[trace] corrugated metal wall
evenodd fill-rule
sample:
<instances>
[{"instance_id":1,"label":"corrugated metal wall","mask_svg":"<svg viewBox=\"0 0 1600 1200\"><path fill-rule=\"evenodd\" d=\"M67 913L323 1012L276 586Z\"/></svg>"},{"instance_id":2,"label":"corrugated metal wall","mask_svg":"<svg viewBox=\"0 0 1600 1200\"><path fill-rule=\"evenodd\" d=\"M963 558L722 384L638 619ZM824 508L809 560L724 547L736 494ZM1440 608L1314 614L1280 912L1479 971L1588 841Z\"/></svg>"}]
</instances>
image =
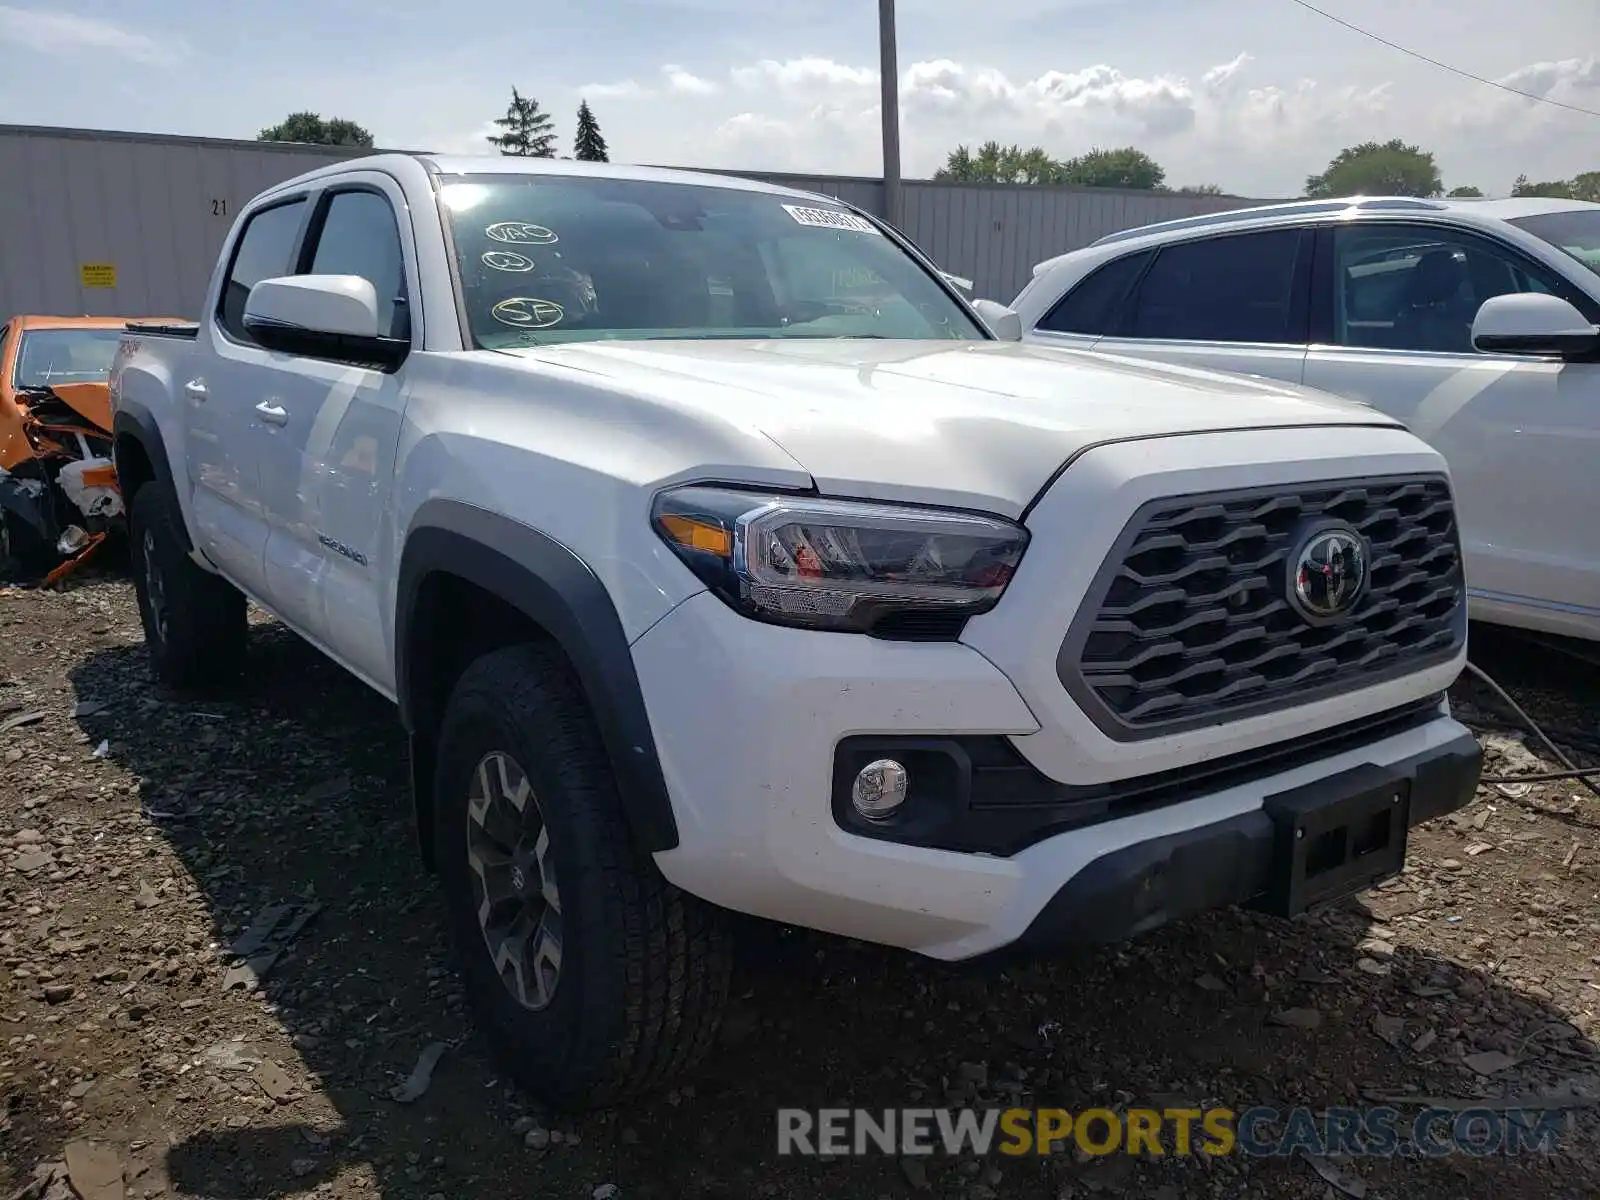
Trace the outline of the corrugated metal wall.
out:
<instances>
[{"instance_id":1,"label":"corrugated metal wall","mask_svg":"<svg viewBox=\"0 0 1600 1200\"><path fill-rule=\"evenodd\" d=\"M1105 234L1160 221L1237 208L1263 201L1114 190L992 185L952 185L916 182L903 184L904 231L944 269L973 281L976 295L1009 302L1028 281L1034 263L1086 245Z\"/></svg>"},{"instance_id":2,"label":"corrugated metal wall","mask_svg":"<svg viewBox=\"0 0 1600 1200\"><path fill-rule=\"evenodd\" d=\"M0 127L0 291L0 313L193 316L197 312L223 240L240 205L273 184L349 154L331 148L272 148L241 142ZM115 267L115 287L84 287L83 269L87 264Z\"/></svg>"},{"instance_id":3,"label":"corrugated metal wall","mask_svg":"<svg viewBox=\"0 0 1600 1200\"><path fill-rule=\"evenodd\" d=\"M14 313L193 316L198 310L219 248L239 206L267 187L317 166L361 153L337 148L276 146L249 142L0 125L0 317ZM1242 206L1253 201L1108 190L905 183L905 232L943 268L974 280L977 294L1008 302L1027 280L1032 264L1113 231L1149 222ZM866 178L739 173L829 195L881 215L883 208L882 181Z\"/></svg>"}]
</instances>

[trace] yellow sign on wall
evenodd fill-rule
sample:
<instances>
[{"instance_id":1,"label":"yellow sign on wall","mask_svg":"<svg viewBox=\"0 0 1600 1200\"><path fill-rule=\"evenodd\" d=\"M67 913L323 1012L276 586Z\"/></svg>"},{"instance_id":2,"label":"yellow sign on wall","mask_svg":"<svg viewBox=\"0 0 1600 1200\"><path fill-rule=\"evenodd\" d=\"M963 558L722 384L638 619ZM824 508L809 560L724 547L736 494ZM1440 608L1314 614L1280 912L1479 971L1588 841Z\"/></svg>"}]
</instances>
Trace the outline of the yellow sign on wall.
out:
<instances>
[{"instance_id":1,"label":"yellow sign on wall","mask_svg":"<svg viewBox=\"0 0 1600 1200\"><path fill-rule=\"evenodd\" d=\"M81 284L85 288L117 288L117 269L115 263L83 263L80 267Z\"/></svg>"}]
</instances>

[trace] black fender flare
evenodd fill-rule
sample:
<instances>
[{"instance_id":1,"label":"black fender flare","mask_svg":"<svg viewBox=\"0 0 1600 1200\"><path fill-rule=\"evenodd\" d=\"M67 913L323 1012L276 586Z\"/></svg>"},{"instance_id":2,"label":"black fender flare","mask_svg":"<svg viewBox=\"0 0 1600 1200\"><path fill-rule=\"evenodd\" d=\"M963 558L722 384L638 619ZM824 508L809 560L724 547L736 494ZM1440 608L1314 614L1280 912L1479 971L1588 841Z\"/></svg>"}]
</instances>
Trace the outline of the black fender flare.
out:
<instances>
[{"instance_id":1,"label":"black fender flare","mask_svg":"<svg viewBox=\"0 0 1600 1200\"><path fill-rule=\"evenodd\" d=\"M480 508L448 499L426 500L412 520L404 542L397 580L395 631L396 693L411 748L414 813L425 859L431 864L432 731L437 725L443 700L418 682L431 679L427 578L440 573L461 579L513 607L548 634L570 661L593 711L634 839L648 853L677 847L679 835L627 637L609 593L588 565L567 546L528 526Z\"/></svg>"},{"instance_id":2,"label":"black fender flare","mask_svg":"<svg viewBox=\"0 0 1600 1200\"><path fill-rule=\"evenodd\" d=\"M179 496L166 448L166 444L154 417L142 407L124 405L118 408L113 417L112 433L113 463L124 498L125 508L131 509L132 492L122 481L132 474L126 471L118 449L130 440L139 446L151 468L152 481L165 490L175 503ZM187 543L190 537L183 522L178 528Z\"/></svg>"}]
</instances>

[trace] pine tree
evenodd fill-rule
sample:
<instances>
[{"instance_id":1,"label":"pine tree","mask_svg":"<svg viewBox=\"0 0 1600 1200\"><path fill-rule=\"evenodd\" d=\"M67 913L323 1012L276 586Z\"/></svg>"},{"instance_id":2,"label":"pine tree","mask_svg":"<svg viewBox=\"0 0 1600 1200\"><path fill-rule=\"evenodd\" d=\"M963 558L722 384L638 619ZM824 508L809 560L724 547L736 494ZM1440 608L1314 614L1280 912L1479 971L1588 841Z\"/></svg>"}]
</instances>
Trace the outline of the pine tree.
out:
<instances>
[{"instance_id":1,"label":"pine tree","mask_svg":"<svg viewBox=\"0 0 1600 1200\"><path fill-rule=\"evenodd\" d=\"M554 158L556 135L551 131L551 118L541 110L536 98L522 98L514 86L510 104L504 117L498 118L493 122L503 130L501 134L488 136L486 140L499 149L501 155L547 158Z\"/></svg>"},{"instance_id":2,"label":"pine tree","mask_svg":"<svg viewBox=\"0 0 1600 1200\"><path fill-rule=\"evenodd\" d=\"M574 146L576 159L584 161L609 162L607 143L586 101L582 100L577 115L577 125Z\"/></svg>"}]
</instances>

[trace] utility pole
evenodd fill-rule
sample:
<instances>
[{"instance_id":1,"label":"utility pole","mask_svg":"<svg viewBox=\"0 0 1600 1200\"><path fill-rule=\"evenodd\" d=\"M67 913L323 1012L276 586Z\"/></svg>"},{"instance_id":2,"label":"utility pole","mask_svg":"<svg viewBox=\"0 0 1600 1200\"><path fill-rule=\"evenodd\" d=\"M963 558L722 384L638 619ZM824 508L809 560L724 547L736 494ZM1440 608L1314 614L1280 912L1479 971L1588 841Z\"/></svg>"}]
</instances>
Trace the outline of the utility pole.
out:
<instances>
[{"instance_id":1,"label":"utility pole","mask_svg":"<svg viewBox=\"0 0 1600 1200\"><path fill-rule=\"evenodd\" d=\"M879 0L879 26L884 214L888 223L897 229L902 227L901 180L898 96L898 76L894 0Z\"/></svg>"}]
</instances>

